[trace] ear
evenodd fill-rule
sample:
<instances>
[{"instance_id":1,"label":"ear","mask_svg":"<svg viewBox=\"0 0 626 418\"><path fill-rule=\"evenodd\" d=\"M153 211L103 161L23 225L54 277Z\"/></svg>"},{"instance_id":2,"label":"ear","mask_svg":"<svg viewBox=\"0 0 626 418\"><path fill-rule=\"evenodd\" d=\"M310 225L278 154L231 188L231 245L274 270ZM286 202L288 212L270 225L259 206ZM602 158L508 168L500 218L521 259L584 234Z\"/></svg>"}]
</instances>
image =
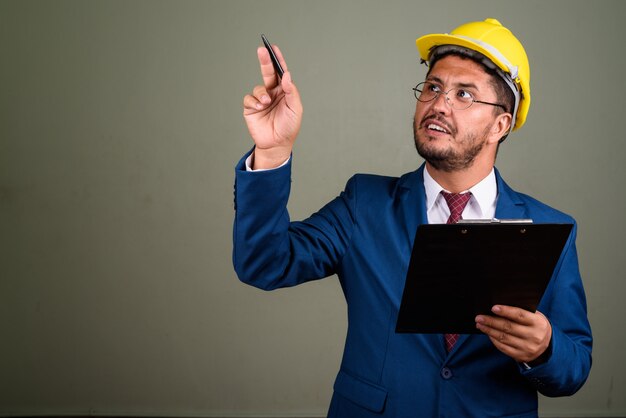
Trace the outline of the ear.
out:
<instances>
[{"instance_id":1,"label":"ear","mask_svg":"<svg viewBox=\"0 0 626 418\"><path fill-rule=\"evenodd\" d=\"M497 115L491 128L490 133L488 140L489 143L498 143L500 139L508 133L510 129L512 120L512 115L509 113L502 113Z\"/></svg>"}]
</instances>

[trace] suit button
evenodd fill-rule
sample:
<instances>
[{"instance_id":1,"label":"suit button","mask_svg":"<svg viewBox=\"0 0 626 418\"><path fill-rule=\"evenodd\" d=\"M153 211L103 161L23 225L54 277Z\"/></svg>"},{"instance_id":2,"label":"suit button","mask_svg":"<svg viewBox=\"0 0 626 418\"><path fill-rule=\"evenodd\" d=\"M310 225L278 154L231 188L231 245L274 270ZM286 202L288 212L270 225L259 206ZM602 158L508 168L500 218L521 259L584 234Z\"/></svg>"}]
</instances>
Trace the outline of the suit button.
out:
<instances>
[{"instance_id":1,"label":"suit button","mask_svg":"<svg viewBox=\"0 0 626 418\"><path fill-rule=\"evenodd\" d=\"M452 378L453 377L453 373L452 372L449 368L445 367L441 369L440 374L443 379L447 380Z\"/></svg>"}]
</instances>

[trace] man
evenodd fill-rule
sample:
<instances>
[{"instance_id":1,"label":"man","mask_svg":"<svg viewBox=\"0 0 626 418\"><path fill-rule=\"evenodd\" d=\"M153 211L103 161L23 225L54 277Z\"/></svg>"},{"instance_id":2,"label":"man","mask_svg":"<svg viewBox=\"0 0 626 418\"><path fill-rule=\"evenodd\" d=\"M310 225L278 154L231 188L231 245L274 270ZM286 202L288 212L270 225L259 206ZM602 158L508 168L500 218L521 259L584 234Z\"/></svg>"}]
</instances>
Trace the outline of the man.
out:
<instances>
[{"instance_id":1,"label":"man","mask_svg":"<svg viewBox=\"0 0 626 418\"><path fill-rule=\"evenodd\" d=\"M284 287L337 274L348 304L348 330L344 353L328 415L332 417L537 417L537 391L551 397L574 394L586 380L591 366L592 336L586 313L586 302L576 256L574 219L508 187L494 167L497 149L509 132L523 126L530 105L529 64L521 43L495 19L464 24L448 34L427 35L416 41L422 59L430 65L426 80L414 89L417 98L414 122L415 145L425 162L417 171L395 178L356 174L340 195L304 222L290 222L286 208L290 185L290 157L302 116L301 99L288 71L278 80L266 50L257 51L264 83L244 98L244 117L256 147L240 161L236 169L236 210L233 261L240 280L264 289ZM536 313L497 304L490 315L478 315L475 320L480 333L471 335L395 334L395 327L415 231L419 224L454 222L460 218L531 218L537 223L574 223L574 227ZM286 68L282 55L277 51L282 64Z\"/></svg>"}]
</instances>

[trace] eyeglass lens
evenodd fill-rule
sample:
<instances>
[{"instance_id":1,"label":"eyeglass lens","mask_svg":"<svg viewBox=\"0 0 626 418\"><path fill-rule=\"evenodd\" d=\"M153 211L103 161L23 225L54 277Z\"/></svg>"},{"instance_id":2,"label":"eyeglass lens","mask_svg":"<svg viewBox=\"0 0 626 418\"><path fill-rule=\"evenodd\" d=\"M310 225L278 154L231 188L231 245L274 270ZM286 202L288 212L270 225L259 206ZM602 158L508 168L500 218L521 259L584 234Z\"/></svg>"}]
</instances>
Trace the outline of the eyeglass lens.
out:
<instances>
[{"instance_id":1,"label":"eyeglass lens","mask_svg":"<svg viewBox=\"0 0 626 418\"><path fill-rule=\"evenodd\" d=\"M456 88L452 89L447 92L444 92L441 87L429 82L421 82L414 89L414 94L417 100L423 102L428 102L434 100L440 94L444 94L448 103L452 108L460 110L468 108L474 101L473 95L463 88Z\"/></svg>"}]
</instances>

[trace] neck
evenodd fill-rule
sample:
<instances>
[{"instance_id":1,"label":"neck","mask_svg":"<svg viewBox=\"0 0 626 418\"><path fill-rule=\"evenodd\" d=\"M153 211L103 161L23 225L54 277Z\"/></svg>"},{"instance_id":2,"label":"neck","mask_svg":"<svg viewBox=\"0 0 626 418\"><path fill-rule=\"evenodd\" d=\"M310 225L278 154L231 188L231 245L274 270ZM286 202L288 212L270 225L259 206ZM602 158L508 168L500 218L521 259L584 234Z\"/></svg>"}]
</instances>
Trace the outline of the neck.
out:
<instances>
[{"instance_id":1,"label":"neck","mask_svg":"<svg viewBox=\"0 0 626 418\"><path fill-rule=\"evenodd\" d=\"M494 165L487 165L473 166L460 171L446 172L435 169L430 163L426 162L426 168L431 177L442 187L446 190L453 193L458 193L466 191L477 184L489 175Z\"/></svg>"}]
</instances>

